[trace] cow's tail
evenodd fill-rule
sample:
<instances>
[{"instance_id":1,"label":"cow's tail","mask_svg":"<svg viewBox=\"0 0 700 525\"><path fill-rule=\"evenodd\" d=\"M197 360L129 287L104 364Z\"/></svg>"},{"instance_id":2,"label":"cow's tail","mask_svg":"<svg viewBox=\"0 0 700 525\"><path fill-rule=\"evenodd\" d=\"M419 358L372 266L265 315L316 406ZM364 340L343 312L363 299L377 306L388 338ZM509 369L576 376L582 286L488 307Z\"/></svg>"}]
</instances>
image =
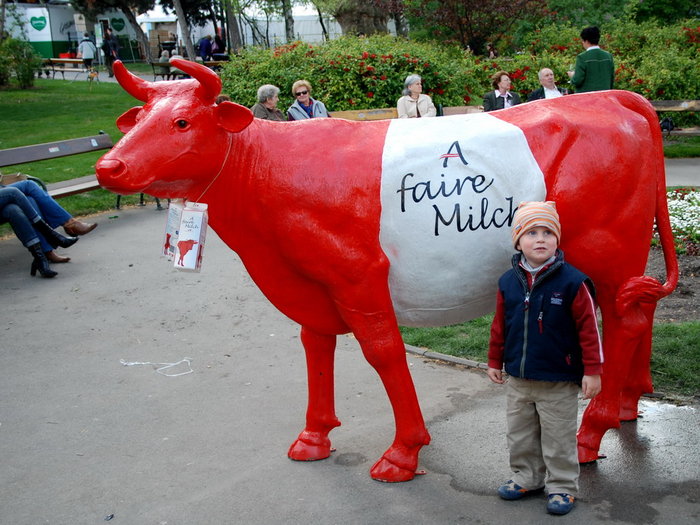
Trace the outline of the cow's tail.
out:
<instances>
[{"instance_id":1,"label":"cow's tail","mask_svg":"<svg viewBox=\"0 0 700 525\"><path fill-rule=\"evenodd\" d=\"M679 277L679 270L666 195L666 183L662 137L657 115L652 105L641 96L631 93L626 93L627 99L623 103L641 113L647 120L653 144L657 191L655 213L656 230L659 236L666 269L666 281L662 284L657 280L648 276L633 277L623 284L618 291L616 299L616 308L619 315L626 311L635 303L655 303L662 298L671 294L676 287Z\"/></svg>"}]
</instances>

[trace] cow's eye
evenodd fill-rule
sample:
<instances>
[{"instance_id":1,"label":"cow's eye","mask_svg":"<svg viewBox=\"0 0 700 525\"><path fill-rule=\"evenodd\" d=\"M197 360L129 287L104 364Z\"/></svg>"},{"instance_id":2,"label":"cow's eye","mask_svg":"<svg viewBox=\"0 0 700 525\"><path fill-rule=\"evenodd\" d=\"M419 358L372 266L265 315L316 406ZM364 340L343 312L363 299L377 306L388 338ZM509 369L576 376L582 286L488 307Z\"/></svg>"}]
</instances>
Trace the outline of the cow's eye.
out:
<instances>
[{"instance_id":1,"label":"cow's eye","mask_svg":"<svg viewBox=\"0 0 700 525\"><path fill-rule=\"evenodd\" d=\"M189 122L183 119L180 119L176 121L176 125L181 129L185 129L189 126Z\"/></svg>"}]
</instances>

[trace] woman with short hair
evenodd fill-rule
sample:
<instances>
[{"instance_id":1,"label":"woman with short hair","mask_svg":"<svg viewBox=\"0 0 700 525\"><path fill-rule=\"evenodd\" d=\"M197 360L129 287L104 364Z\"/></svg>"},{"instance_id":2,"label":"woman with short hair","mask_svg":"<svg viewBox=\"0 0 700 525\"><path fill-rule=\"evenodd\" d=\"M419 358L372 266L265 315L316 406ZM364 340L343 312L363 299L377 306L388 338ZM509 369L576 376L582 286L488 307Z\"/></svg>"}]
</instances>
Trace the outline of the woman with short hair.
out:
<instances>
[{"instance_id":1,"label":"woman with short hair","mask_svg":"<svg viewBox=\"0 0 700 525\"><path fill-rule=\"evenodd\" d=\"M397 102L397 109L399 118L411 118L432 117L436 117L436 109L431 99L428 95L422 94L422 80L420 76L416 74L412 74L407 77L404 83L403 95Z\"/></svg>"},{"instance_id":2,"label":"woman with short hair","mask_svg":"<svg viewBox=\"0 0 700 525\"><path fill-rule=\"evenodd\" d=\"M277 107L280 89L273 85L261 85L257 91L257 99L258 101L251 109L255 117L261 119L277 121L284 121L285 119L283 114Z\"/></svg>"},{"instance_id":3,"label":"woman with short hair","mask_svg":"<svg viewBox=\"0 0 700 525\"><path fill-rule=\"evenodd\" d=\"M297 80L292 87L292 94L295 98L295 102L290 106L287 112L288 116L288 120L300 120L314 118L320 118L329 117L328 111L323 103L311 97L311 84L306 80Z\"/></svg>"}]
</instances>

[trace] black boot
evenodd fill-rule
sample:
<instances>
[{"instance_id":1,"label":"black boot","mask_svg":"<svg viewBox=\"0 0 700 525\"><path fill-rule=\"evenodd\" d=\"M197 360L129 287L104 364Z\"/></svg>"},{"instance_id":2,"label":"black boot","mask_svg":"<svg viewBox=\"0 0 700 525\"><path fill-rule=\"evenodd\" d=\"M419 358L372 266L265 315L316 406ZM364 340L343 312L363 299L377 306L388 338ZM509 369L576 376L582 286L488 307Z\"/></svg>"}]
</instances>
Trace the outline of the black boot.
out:
<instances>
[{"instance_id":1,"label":"black boot","mask_svg":"<svg viewBox=\"0 0 700 525\"><path fill-rule=\"evenodd\" d=\"M57 275L57 272L51 270L49 263L41 247L40 242L32 245L28 248L34 259L31 266L30 274L35 277L37 270L38 270L42 277L51 278Z\"/></svg>"},{"instance_id":2,"label":"black boot","mask_svg":"<svg viewBox=\"0 0 700 525\"><path fill-rule=\"evenodd\" d=\"M45 237L48 243L55 248L57 247L66 248L70 247L78 241L78 237L65 237L53 229L42 219L33 223L34 228Z\"/></svg>"}]
</instances>

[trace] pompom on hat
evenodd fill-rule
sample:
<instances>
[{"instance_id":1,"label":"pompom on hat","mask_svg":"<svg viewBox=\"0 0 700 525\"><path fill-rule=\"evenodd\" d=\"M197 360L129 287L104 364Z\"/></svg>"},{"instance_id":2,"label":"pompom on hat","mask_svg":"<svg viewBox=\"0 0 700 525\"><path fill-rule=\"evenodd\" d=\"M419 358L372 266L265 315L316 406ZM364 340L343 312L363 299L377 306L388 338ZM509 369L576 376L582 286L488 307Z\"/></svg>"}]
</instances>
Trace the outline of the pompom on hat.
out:
<instances>
[{"instance_id":1,"label":"pompom on hat","mask_svg":"<svg viewBox=\"0 0 700 525\"><path fill-rule=\"evenodd\" d=\"M556 235L558 244L560 243L561 237L561 227L558 214L556 208L556 203L552 201L544 202L521 202L513 217L512 235L513 245L515 249L521 236L527 231L534 227L540 226L548 228Z\"/></svg>"}]
</instances>

